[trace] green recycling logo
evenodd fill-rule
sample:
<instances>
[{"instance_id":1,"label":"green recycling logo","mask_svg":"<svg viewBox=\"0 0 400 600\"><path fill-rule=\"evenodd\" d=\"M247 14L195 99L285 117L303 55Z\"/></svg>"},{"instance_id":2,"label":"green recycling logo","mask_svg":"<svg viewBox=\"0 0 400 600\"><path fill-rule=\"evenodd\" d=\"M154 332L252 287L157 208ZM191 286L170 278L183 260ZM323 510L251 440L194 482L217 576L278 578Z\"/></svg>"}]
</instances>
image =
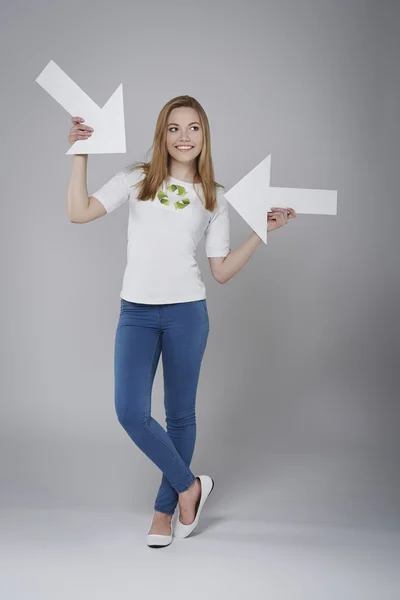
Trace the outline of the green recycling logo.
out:
<instances>
[{"instance_id":1,"label":"green recycling logo","mask_svg":"<svg viewBox=\"0 0 400 600\"><path fill-rule=\"evenodd\" d=\"M167 191L168 192L180 198L176 201L172 201L175 209L182 209L186 207L190 202L190 198L186 197L187 193L186 189L180 185L172 184L166 187ZM171 202L168 194L161 190L157 194L159 201L166 206L170 206Z\"/></svg>"}]
</instances>

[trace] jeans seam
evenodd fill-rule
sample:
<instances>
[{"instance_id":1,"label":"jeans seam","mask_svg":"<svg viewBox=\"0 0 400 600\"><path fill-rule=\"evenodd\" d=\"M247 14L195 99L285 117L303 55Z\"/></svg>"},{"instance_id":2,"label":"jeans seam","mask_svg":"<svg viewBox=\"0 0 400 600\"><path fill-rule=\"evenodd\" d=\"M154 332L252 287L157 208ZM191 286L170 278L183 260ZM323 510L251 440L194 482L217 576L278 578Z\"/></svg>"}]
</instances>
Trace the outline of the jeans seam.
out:
<instances>
[{"instance_id":1,"label":"jeans seam","mask_svg":"<svg viewBox=\"0 0 400 600\"><path fill-rule=\"evenodd\" d=\"M165 444L163 440L156 435L151 429L150 427L147 419L145 419L144 424L149 433L151 434L156 441L160 442L163 447L169 452L175 462L178 463L178 461L174 455L173 451ZM148 375L147 386L147 392L150 388L150 384L151 368L153 364L153 361L159 338L157 338L155 346L153 351L150 370ZM150 413L150 417L151 419L151 415ZM190 481L190 478L189 480L186 481Z\"/></svg>"},{"instance_id":2,"label":"jeans seam","mask_svg":"<svg viewBox=\"0 0 400 600\"><path fill-rule=\"evenodd\" d=\"M203 306L204 316L205 316L206 322L207 323L209 318L208 316L208 312L207 308L206 301L204 298L202 302Z\"/></svg>"}]
</instances>

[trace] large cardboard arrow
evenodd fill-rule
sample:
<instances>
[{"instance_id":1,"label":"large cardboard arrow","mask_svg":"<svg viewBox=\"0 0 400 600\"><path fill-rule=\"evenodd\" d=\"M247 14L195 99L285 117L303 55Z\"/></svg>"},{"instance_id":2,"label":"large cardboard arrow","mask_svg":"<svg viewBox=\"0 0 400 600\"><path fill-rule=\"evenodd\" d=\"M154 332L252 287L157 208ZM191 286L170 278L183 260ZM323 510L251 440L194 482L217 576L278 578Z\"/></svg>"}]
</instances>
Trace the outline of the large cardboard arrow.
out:
<instances>
[{"instance_id":1,"label":"large cardboard arrow","mask_svg":"<svg viewBox=\"0 0 400 600\"><path fill-rule=\"evenodd\" d=\"M337 191L332 190L304 189L276 187L270 187L271 155L269 155L223 195L227 200L267 245L267 213L273 207L292 208L298 213L308 214L337 215Z\"/></svg>"},{"instance_id":2,"label":"large cardboard arrow","mask_svg":"<svg viewBox=\"0 0 400 600\"><path fill-rule=\"evenodd\" d=\"M122 82L102 108L97 105L54 61L50 60L48 64L35 80L40 85L72 116L79 116L86 120L84 124L94 128L91 138L76 141L65 154L126 153L125 123L123 101L123 89Z\"/></svg>"}]
</instances>

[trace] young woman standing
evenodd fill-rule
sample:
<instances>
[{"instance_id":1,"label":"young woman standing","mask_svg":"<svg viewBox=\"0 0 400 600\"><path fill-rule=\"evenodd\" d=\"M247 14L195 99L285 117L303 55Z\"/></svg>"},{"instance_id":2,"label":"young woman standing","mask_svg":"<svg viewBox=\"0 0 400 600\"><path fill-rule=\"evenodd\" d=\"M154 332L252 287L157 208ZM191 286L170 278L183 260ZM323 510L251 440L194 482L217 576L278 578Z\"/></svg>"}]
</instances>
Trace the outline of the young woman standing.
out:
<instances>
[{"instance_id":1,"label":"young woman standing","mask_svg":"<svg viewBox=\"0 0 400 600\"><path fill-rule=\"evenodd\" d=\"M195 445L196 429L195 403L201 364L208 338L209 326L205 287L194 255L198 243L204 235L206 252L213 277L220 283L228 282L248 261L261 242L261 238L254 232L238 249L231 252L228 203L223 194L223 187L214 180L209 123L203 107L192 96L179 96L170 100L161 110L156 124L151 162L136 163L121 170L89 197L86 183L88 155L74 155L68 194L68 215L72 223L86 223L105 215L128 200L129 206L127 260L121 292L120 316L116 331L114 360L115 406L118 419L132 440L163 473L155 503L153 520L146 538L149 547L163 547L172 543L172 536L186 538L197 525L202 508L215 483L208 475L195 476L190 467ZM151 415L151 391L160 356L163 366L166 431ZM273 208L266 218L268 231L281 227L297 214L293 209ZM81 117L73 117L68 141L72 144L77 140L88 139L94 131ZM178 504L179 514L172 532L172 517Z\"/></svg>"}]
</instances>

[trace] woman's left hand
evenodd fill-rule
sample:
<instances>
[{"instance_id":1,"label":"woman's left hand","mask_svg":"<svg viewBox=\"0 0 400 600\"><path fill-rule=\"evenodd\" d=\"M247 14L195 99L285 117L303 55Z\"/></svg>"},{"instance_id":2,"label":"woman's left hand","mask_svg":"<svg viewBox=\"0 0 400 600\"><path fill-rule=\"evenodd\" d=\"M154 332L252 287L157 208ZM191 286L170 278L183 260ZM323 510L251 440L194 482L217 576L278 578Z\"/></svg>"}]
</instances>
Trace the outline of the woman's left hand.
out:
<instances>
[{"instance_id":1,"label":"woman's left hand","mask_svg":"<svg viewBox=\"0 0 400 600\"><path fill-rule=\"evenodd\" d=\"M271 212L267 212L267 231L277 229L287 224L289 218L296 218L296 213L293 208L289 208L271 207Z\"/></svg>"}]
</instances>

